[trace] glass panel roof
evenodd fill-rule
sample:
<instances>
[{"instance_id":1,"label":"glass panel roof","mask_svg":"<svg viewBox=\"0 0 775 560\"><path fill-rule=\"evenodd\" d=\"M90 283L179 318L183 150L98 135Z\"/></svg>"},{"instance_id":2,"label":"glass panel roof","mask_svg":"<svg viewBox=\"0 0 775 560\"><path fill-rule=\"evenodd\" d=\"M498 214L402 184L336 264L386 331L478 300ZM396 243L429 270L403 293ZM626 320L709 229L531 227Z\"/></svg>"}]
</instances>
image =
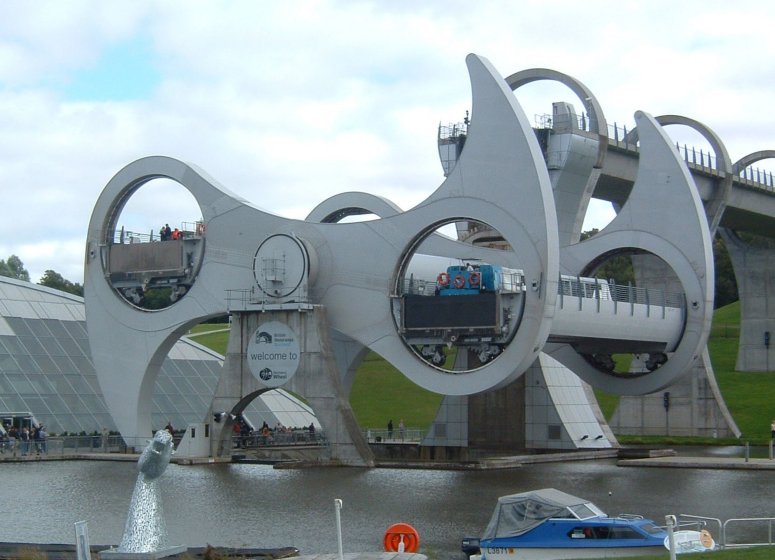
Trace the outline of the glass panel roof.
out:
<instances>
[{"instance_id":1,"label":"glass panel roof","mask_svg":"<svg viewBox=\"0 0 775 560\"><path fill-rule=\"evenodd\" d=\"M106 410L89 352L83 299L31 283L0 277L0 416L11 412L30 413L52 433L101 432L103 428L116 429ZM170 422L179 429L204 420L221 370L222 356L184 338L177 342L163 364L156 383L151 425L157 430ZM254 400L244 415L249 422L258 426L264 421L273 426L279 422L289 426L306 426L317 421L309 408L283 390L273 390Z\"/></svg>"}]
</instances>

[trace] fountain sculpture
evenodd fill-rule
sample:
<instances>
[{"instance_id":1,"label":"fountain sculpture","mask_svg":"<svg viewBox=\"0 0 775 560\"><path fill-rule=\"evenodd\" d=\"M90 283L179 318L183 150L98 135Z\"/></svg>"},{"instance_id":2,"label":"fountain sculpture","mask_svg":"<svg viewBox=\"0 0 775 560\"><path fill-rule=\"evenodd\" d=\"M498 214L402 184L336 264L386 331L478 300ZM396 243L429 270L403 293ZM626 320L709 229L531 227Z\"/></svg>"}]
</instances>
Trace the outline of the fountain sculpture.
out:
<instances>
[{"instance_id":1,"label":"fountain sculpture","mask_svg":"<svg viewBox=\"0 0 775 560\"><path fill-rule=\"evenodd\" d=\"M172 436L167 430L158 430L138 459L138 475L131 501L123 536L118 547L100 552L100 558L108 560L141 559L155 559L185 552L186 546L169 546L160 493L157 482L169 463L174 448Z\"/></svg>"}]
</instances>

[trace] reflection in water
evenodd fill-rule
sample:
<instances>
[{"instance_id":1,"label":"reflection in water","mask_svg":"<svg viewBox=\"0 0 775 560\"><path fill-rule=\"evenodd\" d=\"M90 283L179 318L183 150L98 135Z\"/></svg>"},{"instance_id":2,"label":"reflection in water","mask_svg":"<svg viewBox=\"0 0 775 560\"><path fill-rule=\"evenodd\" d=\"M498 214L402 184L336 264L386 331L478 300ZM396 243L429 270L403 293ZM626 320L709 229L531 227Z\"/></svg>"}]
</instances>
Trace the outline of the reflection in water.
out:
<instances>
[{"instance_id":1,"label":"reflection in water","mask_svg":"<svg viewBox=\"0 0 775 560\"><path fill-rule=\"evenodd\" d=\"M275 470L265 465L168 466L161 486L170 541L190 546L277 547L295 546L304 554L337 552L333 499L342 498L343 551L348 552L380 550L385 529L395 522L409 522L420 532L421 552L436 558L463 560L459 545L462 535L478 535L486 524L499 495L550 486L592 500L608 513L638 513L662 523L666 514L688 513L726 519L734 517L762 517L775 515L775 508L763 488L775 488L775 471L732 471L617 467L612 460L535 465L504 471L443 471L341 468L294 470ZM1 465L6 523L0 524L0 541L73 542L73 522L87 520L91 542L105 545L118 543L137 472L133 463L76 462Z\"/></svg>"}]
</instances>

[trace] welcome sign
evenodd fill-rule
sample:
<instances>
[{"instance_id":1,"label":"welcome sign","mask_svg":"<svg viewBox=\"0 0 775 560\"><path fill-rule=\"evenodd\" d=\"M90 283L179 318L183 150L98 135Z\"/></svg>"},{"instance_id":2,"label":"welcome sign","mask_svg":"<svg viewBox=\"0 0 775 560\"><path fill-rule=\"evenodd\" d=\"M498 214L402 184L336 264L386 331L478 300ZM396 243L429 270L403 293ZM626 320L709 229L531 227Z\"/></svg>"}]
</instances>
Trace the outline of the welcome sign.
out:
<instances>
[{"instance_id":1,"label":"welcome sign","mask_svg":"<svg viewBox=\"0 0 775 560\"><path fill-rule=\"evenodd\" d=\"M264 384L269 387L275 388L287 383L297 371L300 361L300 349L297 336L288 325L275 321L270 321L259 326L251 337L247 349L247 361L252 374Z\"/></svg>"}]
</instances>

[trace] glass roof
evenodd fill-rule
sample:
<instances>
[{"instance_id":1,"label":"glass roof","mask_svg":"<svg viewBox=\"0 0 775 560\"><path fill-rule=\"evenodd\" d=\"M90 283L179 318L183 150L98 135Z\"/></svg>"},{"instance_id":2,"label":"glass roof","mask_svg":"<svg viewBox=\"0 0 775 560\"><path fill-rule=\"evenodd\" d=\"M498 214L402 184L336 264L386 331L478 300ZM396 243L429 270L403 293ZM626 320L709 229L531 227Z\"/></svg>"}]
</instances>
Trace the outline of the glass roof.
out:
<instances>
[{"instance_id":1,"label":"glass roof","mask_svg":"<svg viewBox=\"0 0 775 560\"><path fill-rule=\"evenodd\" d=\"M37 422L45 424L51 433L101 433L102 429L117 430L101 394L90 356L83 298L31 283L0 277L0 419L16 414L32 414ZM164 362L154 390L152 425L156 430L162 428L169 422L178 429L204 420L220 374L223 357L184 337L173 346ZM278 421L287 426L305 426L317 421L309 407L285 391L276 389L265 393L253 401L244 414L249 423L259 426L265 421L273 427Z\"/></svg>"}]
</instances>

